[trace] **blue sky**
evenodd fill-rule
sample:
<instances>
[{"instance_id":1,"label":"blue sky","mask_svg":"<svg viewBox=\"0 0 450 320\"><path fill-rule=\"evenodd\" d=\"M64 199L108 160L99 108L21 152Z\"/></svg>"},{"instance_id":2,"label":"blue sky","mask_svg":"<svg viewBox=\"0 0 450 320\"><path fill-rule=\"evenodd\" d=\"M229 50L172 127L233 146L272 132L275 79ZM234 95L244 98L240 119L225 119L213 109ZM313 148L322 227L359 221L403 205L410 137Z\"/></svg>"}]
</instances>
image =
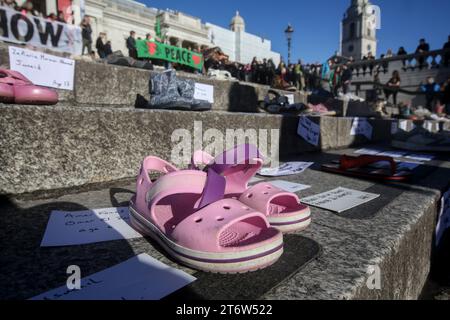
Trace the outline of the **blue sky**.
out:
<instances>
[{"instance_id":1,"label":"blue sky","mask_svg":"<svg viewBox=\"0 0 450 320\"><path fill-rule=\"evenodd\" d=\"M301 58L307 62L323 61L338 49L339 39L339 26L344 13L350 4L351 0L213 0L138 0L149 6L161 9L169 8L175 10L181 11L200 18L204 21L227 27L236 10L240 11L246 22L246 31L271 39L273 50L279 52L285 57L287 56L287 44L283 33L288 23L292 24L295 30L293 41L293 59ZM404 46L408 52L414 51L420 38L426 38L433 49L440 49L447 40L450 30L450 0L372 0L373 4L380 6L381 10L381 28L378 32L379 48L377 54L385 53L390 47L396 52L399 46Z\"/></svg>"}]
</instances>

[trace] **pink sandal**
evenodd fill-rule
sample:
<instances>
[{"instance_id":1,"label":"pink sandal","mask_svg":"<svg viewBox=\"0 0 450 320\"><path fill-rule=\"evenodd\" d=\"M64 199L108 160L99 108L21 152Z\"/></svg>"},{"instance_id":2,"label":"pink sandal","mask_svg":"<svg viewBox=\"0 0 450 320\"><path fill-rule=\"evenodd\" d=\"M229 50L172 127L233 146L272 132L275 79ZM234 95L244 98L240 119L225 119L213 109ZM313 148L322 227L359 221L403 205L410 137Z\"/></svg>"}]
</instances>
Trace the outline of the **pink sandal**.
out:
<instances>
[{"instance_id":1,"label":"pink sandal","mask_svg":"<svg viewBox=\"0 0 450 320\"><path fill-rule=\"evenodd\" d=\"M20 73L16 71L4 69L0 69L0 101L7 103L43 105L55 105L58 101L58 94L55 90L35 85L28 79Z\"/></svg>"},{"instance_id":2,"label":"pink sandal","mask_svg":"<svg viewBox=\"0 0 450 320\"><path fill-rule=\"evenodd\" d=\"M263 165L262 157L258 149L254 145L245 144L234 148L227 151L215 158L203 151L198 151L194 153L191 164L191 168L198 168L197 164L206 164L204 171L212 171L226 178L225 198L236 198L241 202L252 208L261 212L265 213L271 226L275 227L284 233L296 231L301 231L307 228L311 222L311 215L309 207L300 203L299 198L293 193L285 191L275 187L269 183L259 183L249 188L248 184L250 180Z\"/></svg>"},{"instance_id":3,"label":"pink sandal","mask_svg":"<svg viewBox=\"0 0 450 320\"><path fill-rule=\"evenodd\" d=\"M144 160L138 177L136 195L130 202L131 223L140 232L153 238L174 258L186 265L201 270L220 273L239 273L261 269L275 263L283 252L283 238L281 232L270 226L264 214L251 209L236 199L222 199L225 188L225 179L212 171L207 173L197 170L179 170L170 164L156 157L149 157ZM148 175L149 171L156 171L165 174L152 183Z\"/></svg>"}]
</instances>

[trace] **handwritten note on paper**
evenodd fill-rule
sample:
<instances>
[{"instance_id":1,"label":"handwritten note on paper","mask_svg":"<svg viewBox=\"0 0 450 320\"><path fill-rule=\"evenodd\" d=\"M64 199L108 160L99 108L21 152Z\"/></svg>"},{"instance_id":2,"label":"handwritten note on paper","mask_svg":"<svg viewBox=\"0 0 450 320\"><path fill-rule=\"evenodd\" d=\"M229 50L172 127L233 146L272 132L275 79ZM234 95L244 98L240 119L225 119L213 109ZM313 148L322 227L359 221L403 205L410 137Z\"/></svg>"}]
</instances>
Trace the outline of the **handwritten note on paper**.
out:
<instances>
[{"instance_id":1,"label":"handwritten note on paper","mask_svg":"<svg viewBox=\"0 0 450 320\"><path fill-rule=\"evenodd\" d=\"M35 84L43 86L66 90L73 90L74 84L74 76L75 60L64 58L26 49L9 46L9 53L11 70L17 71L21 73Z\"/></svg>"},{"instance_id":2,"label":"handwritten note on paper","mask_svg":"<svg viewBox=\"0 0 450 320\"><path fill-rule=\"evenodd\" d=\"M311 186L307 185L300 184L282 180L277 180L273 181L270 181L270 184L278 188L288 192L296 192L304 190L311 188Z\"/></svg>"},{"instance_id":3,"label":"handwritten note on paper","mask_svg":"<svg viewBox=\"0 0 450 320\"><path fill-rule=\"evenodd\" d=\"M360 205L368 202L379 197L379 194L368 193L350 189L340 187L333 190L323 193L302 199L302 203L339 213L340 213Z\"/></svg>"},{"instance_id":4,"label":"handwritten note on paper","mask_svg":"<svg viewBox=\"0 0 450 320\"><path fill-rule=\"evenodd\" d=\"M312 145L317 146L319 145L320 131L320 126L309 119L309 118L302 116L299 121L298 130L297 132L299 136L300 136L306 141Z\"/></svg>"},{"instance_id":5,"label":"handwritten note on paper","mask_svg":"<svg viewBox=\"0 0 450 320\"><path fill-rule=\"evenodd\" d=\"M81 290L70 290L66 285L31 298L31 300L158 300L196 280L196 278L180 270L170 267L146 254L140 254L126 261L99 272L82 278L81 283Z\"/></svg>"},{"instance_id":6,"label":"handwritten note on paper","mask_svg":"<svg viewBox=\"0 0 450 320\"><path fill-rule=\"evenodd\" d=\"M259 175L264 176L271 177L286 176L290 175L299 174L303 172L312 165L315 164L312 162L287 162L278 167L274 168L264 168L260 170Z\"/></svg>"},{"instance_id":7,"label":"handwritten note on paper","mask_svg":"<svg viewBox=\"0 0 450 320\"><path fill-rule=\"evenodd\" d=\"M373 139L372 138L373 128L371 124L369 123L367 119L363 118L354 118L352 125L350 134L354 136L358 135L362 135L364 136L369 140Z\"/></svg>"},{"instance_id":8,"label":"handwritten note on paper","mask_svg":"<svg viewBox=\"0 0 450 320\"><path fill-rule=\"evenodd\" d=\"M204 84L200 83L195 83L195 85L194 98L200 100L207 101L211 103L214 103L214 87L211 85Z\"/></svg>"},{"instance_id":9,"label":"handwritten note on paper","mask_svg":"<svg viewBox=\"0 0 450 320\"><path fill-rule=\"evenodd\" d=\"M289 105L290 104L294 104L295 102L295 98L293 94L290 94L286 95L286 96L288 100Z\"/></svg>"},{"instance_id":10,"label":"handwritten note on paper","mask_svg":"<svg viewBox=\"0 0 450 320\"><path fill-rule=\"evenodd\" d=\"M41 245L43 247L63 246L84 244L124 239L130 239L142 237L142 235L135 231L129 224L129 210L125 207L119 208L107 208L73 212L67 211L52 211Z\"/></svg>"},{"instance_id":11,"label":"handwritten note on paper","mask_svg":"<svg viewBox=\"0 0 450 320\"><path fill-rule=\"evenodd\" d=\"M442 198L441 201L441 210L439 215L438 222L436 228L436 245L439 245L443 235L445 231L449 228L450 228L450 189L445 193L444 193Z\"/></svg>"}]
</instances>

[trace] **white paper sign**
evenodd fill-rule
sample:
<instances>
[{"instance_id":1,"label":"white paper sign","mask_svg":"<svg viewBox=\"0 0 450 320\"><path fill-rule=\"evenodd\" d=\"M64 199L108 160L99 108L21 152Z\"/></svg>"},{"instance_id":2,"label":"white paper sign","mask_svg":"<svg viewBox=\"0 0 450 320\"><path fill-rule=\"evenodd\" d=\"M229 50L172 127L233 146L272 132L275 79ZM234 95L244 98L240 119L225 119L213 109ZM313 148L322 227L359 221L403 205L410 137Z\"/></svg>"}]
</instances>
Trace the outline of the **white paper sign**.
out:
<instances>
[{"instance_id":1,"label":"white paper sign","mask_svg":"<svg viewBox=\"0 0 450 320\"><path fill-rule=\"evenodd\" d=\"M404 131L408 131L407 130L408 121L406 120L399 120L398 124L398 128Z\"/></svg>"},{"instance_id":2,"label":"white paper sign","mask_svg":"<svg viewBox=\"0 0 450 320\"><path fill-rule=\"evenodd\" d=\"M302 203L339 213L340 213L360 205L368 202L379 197L379 194L368 193L340 187L333 190L323 193L302 199Z\"/></svg>"},{"instance_id":3,"label":"white paper sign","mask_svg":"<svg viewBox=\"0 0 450 320\"><path fill-rule=\"evenodd\" d=\"M354 118L350 134L354 136L358 135L362 135L366 137L368 140L372 140L372 135L373 129L371 124L364 118Z\"/></svg>"},{"instance_id":4,"label":"white paper sign","mask_svg":"<svg viewBox=\"0 0 450 320\"><path fill-rule=\"evenodd\" d=\"M52 211L41 245L43 247L63 246L84 244L124 239L130 239L142 237L142 235L133 229L129 224L129 210L125 207L119 208L110 208L71 212L69 211Z\"/></svg>"},{"instance_id":5,"label":"white paper sign","mask_svg":"<svg viewBox=\"0 0 450 320\"><path fill-rule=\"evenodd\" d=\"M400 151L385 151L378 154L379 156L383 156L395 158L399 158L404 157L407 153L408 152Z\"/></svg>"},{"instance_id":6,"label":"white paper sign","mask_svg":"<svg viewBox=\"0 0 450 320\"><path fill-rule=\"evenodd\" d=\"M408 154L405 158L418 161L425 161L427 162L432 160L436 157L434 155L424 154Z\"/></svg>"},{"instance_id":7,"label":"white paper sign","mask_svg":"<svg viewBox=\"0 0 450 320\"><path fill-rule=\"evenodd\" d=\"M17 71L21 73L35 84L43 86L66 90L73 90L74 84L74 75L75 61L73 60L26 49L9 46L9 50L10 64L11 70Z\"/></svg>"},{"instance_id":8,"label":"white paper sign","mask_svg":"<svg viewBox=\"0 0 450 320\"><path fill-rule=\"evenodd\" d=\"M398 132L399 128L399 123L396 121L392 121L391 124L391 135L395 135Z\"/></svg>"},{"instance_id":9,"label":"white paper sign","mask_svg":"<svg viewBox=\"0 0 450 320\"><path fill-rule=\"evenodd\" d=\"M81 278L81 290L69 290L66 285L31 298L31 300L158 300L196 280L196 278L182 271L170 267L162 263L146 254L140 254L126 261L100 272Z\"/></svg>"},{"instance_id":10,"label":"white paper sign","mask_svg":"<svg viewBox=\"0 0 450 320\"><path fill-rule=\"evenodd\" d=\"M262 176L275 177L282 176L286 176L290 175L299 174L303 172L313 164L313 162L287 162L278 167L274 168L262 168L258 174Z\"/></svg>"},{"instance_id":11,"label":"white paper sign","mask_svg":"<svg viewBox=\"0 0 450 320\"><path fill-rule=\"evenodd\" d=\"M290 192L296 192L304 190L311 188L311 186L307 185L300 184L282 180L276 180L274 181L270 181L269 183L274 186L285 191Z\"/></svg>"},{"instance_id":12,"label":"white paper sign","mask_svg":"<svg viewBox=\"0 0 450 320\"><path fill-rule=\"evenodd\" d=\"M371 155L376 155L382 152L383 152L383 150L374 148L363 148L356 151L355 152L356 154Z\"/></svg>"},{"instance_id":13,"label":"white paper sign","mask_svg":"<svg viewBox=\"0 0 450 320\"><path fill-rule=\"evenodd\" d=\"M204 84L200 83L195 83L195 87L194 98L200 100L207 101L211 103L214 103L214 87L211 85Z\"/></svg>"},{"instance_id":14,"label":"white paper sign","mask_svg":"<svg viewBox=\"0 0 450 320\"><path fill-rule=\"evenodd\" d=\"M450 228L450 189L445 193L444 193L442 198L441 201L441 210L439 215L438 222L436 228L436 245L439 245L442 237L447 229Z\"/></svg>"},{"instance_id":15,"label":"white paper sign","mask_svg":"<svg viewBox=\"0 0 450 320\"><path fill-rule=\"evenodd\" d=\"M295 104L295 99L293 94L289 94L285 96L289 99L288 100L289 104Z\"/></svg>"},{"instance_id":16,"label":"white paper sign","mask_svg":"<svg viewBox=\"0 0 450 320\"><path fill-rule=\"evenodd\" d=\"M52 21L47 19L25 14L7 7L0 6L0 14L2 20L0 36L0 40L4 42L9 42L29 45L37 47L41 47L57 51L69 53L77 55L81 55L82 49L82 33L81 28L77 25ZM23 4L23 0L18 4Z\"/></svg>"},{"instance_id":17,"label":"white paper sign","mask_svg":"<svg viewBox=\"0 0 450 320\"><path fill-rule=\"evenodd\" d=\"M297 133L305 140L309 143L315 146L318 146L319 142L320 134L320 125L317 124L312 121L309 118L301 116L299 120L298 130Z\"/></svg>"}]
</instances>

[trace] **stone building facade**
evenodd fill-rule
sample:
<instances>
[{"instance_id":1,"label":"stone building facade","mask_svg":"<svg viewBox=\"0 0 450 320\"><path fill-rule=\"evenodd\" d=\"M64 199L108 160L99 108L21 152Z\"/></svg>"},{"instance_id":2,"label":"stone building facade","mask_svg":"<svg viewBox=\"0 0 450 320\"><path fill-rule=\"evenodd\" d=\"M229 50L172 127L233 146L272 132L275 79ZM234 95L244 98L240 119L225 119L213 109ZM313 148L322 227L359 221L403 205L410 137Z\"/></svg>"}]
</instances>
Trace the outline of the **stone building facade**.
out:
<instances>
[{"instance_id":1,"label":"stone building facade","mask_svg":"<svg viewBox=\"0 0 450 320\"><path fill-rule=\"evenodd\" d=\"M137 37L144 38L147 33L154 35L154 27L158 15L160 19L162 32L165 36L166 42L172 45L193 49L199 49L217 46L230 56L230 60L248 64L255 55L258 59L272 58L276 64L280 61L280 55L271 50L271 41L246 32L244 19L237 13L231 22L229 30L211 23L203 23L200 18L171 10L164 10L148 7L138 1L128 0L71 0L74 20L77 25L83 15L90 15L94 41L100 32L105 32L112 43L112 48L127 53L125 41L131 30L136 31ZM45 10L47 14L58 11L59 0L45 0Z\"/></svg>"}]
</instances>

